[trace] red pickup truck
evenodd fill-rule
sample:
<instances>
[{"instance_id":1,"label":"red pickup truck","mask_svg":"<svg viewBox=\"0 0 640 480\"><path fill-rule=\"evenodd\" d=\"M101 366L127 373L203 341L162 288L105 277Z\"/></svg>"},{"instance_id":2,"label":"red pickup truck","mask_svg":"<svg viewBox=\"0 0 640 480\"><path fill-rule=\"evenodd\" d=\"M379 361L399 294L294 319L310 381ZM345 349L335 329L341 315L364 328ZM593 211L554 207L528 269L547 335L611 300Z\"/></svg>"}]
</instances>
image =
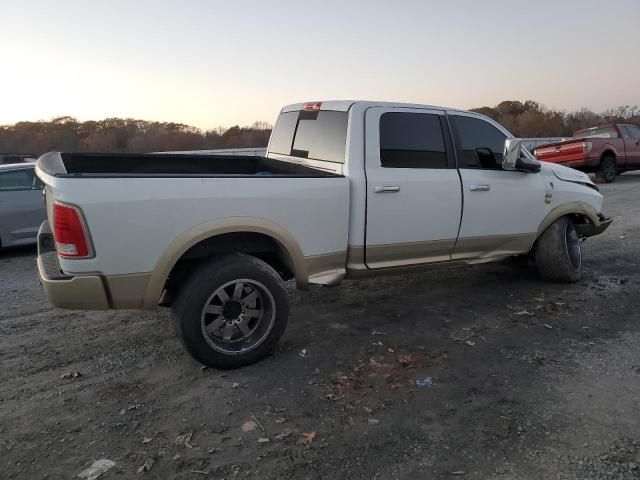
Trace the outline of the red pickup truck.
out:
<instances>
[{"instance_id":1,"label":"red pickup truck","mask_svg":"<svg viewBox=\"0 0 640 480\"><path fill-rule=\"evenodd\" d=\"M589 128L576 132L573 138L565 141L543 145L534 150L538 160L563 164L569 167L588 172L595 172L598 179L608 183L613 181L618 173L633 170L640 170L640 128L632 125L612 124Z\"/></svg>"}]
</instances>

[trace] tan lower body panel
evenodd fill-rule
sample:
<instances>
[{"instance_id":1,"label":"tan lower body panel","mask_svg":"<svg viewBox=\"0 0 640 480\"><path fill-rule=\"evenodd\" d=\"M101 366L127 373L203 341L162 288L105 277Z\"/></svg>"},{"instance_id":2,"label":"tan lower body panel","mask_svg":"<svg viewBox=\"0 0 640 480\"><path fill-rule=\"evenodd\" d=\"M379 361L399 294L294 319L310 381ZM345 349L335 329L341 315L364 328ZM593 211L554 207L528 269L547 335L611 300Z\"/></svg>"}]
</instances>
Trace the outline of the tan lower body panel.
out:
<instances>
[{"instance_id":1,"label":"tan lower body panel","mask_svg":"<svg viewBox=\"0 0 640 480\"><path fill-rule=\"evenodd\" d=\"M512 255L527 254L536 238L536 233L524 234L460 238L457 243L453 240L440 240L436 241L381 245L366 247L366 262L365 258L365 247L350 245L348 249L347 262L348 277L360 277L368 271L412 269L422 266L436 265L446 265L457 262L471 263L496 261Z\"/></svg>"},{"instance_id":2,"label":"tan lower body panel","mask_svg":"<svg viewBox=\"0 0 640 480\"><path fill-rule=\"evenodd\" d=\"M513 255L516 255L528 253L536 238L536 233L531 233L527 234L521 234L459 238L450 259L455 260L488 261L496 260Z\"/></svg>"},{"instance_id":3,"label":"tan lower body panel","mask_svg":"<svg viewBox=\"0 0 640 480\"><path fill-rule=\"evenodd\" d=\"M108 297L101 277L97 275L91 275L58 279L47 278L46 269L43 264L42 258L39 256L37 260L38 272L39 280L50 303L59 308L69 309L92 310L105 310L110 308Z\"/></svg>"},{"instance_id":4,"label":"tan lower body panel","mask_svg":"<svg viewBox=\"0 0 640 480\"><path fill-rule=\"evenodd\" d=\"M418 264L442 262L450 260L450 254L455 244L455 239L443 240L432 241L370 246L366 248L366 263L368 267L372 269L406 266Z\"/></svg>"},{"instance_id":5,"label":"tan lower body panel","mask_svg":"<svg viewBox=\"0 0 640 480\"><path fill-rule=\"evenodd\" d=\"M331 286L336 285L342 281L347 273L345 267L347 256L347 251L344 251L327 254L305 257L305 264L308 274L308 282L311 284L317 284Z\"/></svg>"},{"instance_id":6,"label":"tan lower body panel","mask_svg":"<svg viewBox=\"0 0 640 480\"><path fill-rule=\"evenodd\" d=\"M152 273L142 273L140 274L132 274L109 276L104 277L110 299L111 308L118 309L137 309L142 308L145 293Z\"/></svg>"},{"instance_id":7,"label":"tan lower body panel","mask_svg":"<svg viewBox=\"0 0 640 480\"><path fill-rule=\"evenodd\" d=\"M309 284L333 286L338 284L346 277L347 271L355 273L359 272L387 270L418 267L422 265L443 264L450 264L452 260L457 260L471 262L496 260L511 255L526 253L535 239L535 234L467 238L459 239L454 254L450 256L455 240L445 240L372 246L367 248L367 266L365 262L365 248L361 246L349 246L347 251L303 257ZM103 277L108 291L111 308L122 309L144 307L143 299L151 277L151 273L144 273Z\"/></svg>"}]
</instances>

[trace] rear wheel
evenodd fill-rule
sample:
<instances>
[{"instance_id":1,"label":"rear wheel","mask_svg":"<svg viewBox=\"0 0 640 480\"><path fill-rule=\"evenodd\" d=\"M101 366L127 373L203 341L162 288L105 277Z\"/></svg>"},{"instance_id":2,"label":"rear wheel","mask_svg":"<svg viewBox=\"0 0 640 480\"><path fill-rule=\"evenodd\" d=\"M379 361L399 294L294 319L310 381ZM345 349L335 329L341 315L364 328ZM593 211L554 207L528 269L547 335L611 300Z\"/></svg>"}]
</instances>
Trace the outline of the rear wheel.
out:
<instances>
[{"instance_id":1,"label":"rear wheel","mask_svg":"<svg viewBox=\"0 0 640 480\"><path fill-rule=\"evenodd\" d=\"M615 157L609 155L605 155L601 160L600 165L596 174L596 178L606 183L610 183L614 181L617 174L617 167Z\"/></svg>"},{"instance_id":2,"label":"rear wheel","mask_svg":"<svg viewBox=\"0 0 640 480\"><path fill-rule=\"evenodd\" d=\"M288 299L286 290L278 274L266 263L252 256L237 254L212 259L199 267L181 288L174 303L174 312L177 333L188 352L198 361L209 366L226 369L239 367L256 362L270 352L284 333L288 317Z\"/></svg>"},{"instance_id":3,"label":"rear wheel","mask_svg":"<svg viewBox=\"0 0 640 480\"><path fill-rule=\"evenodd\" d=\"M581 242L574 225L569 217L561 217L552 224L541 236L538 240L534 251L536 264L540 274L544 280L554 282L577 282L582 276L582 255Z\"/></svg>"}]
</instances>

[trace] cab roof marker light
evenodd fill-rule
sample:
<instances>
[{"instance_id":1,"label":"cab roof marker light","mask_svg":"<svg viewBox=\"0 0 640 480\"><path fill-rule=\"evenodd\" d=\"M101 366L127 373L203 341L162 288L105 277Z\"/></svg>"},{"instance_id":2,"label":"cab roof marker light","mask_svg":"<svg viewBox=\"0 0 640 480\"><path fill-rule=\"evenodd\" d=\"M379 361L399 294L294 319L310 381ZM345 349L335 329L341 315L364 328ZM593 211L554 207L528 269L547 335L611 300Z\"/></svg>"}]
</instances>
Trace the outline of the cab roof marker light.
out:
<instances>
[{"instance_id":1,"label":"cab roof marker light","mask_svg":"<svg viewBox=\"0 0 640 480\"><path fill-rule=\"evenodd\" d=\"M310 111L316 111L321 109L322 102L308 102L310 103L305 103L303 107L303 110Z\"/></svg>"}]
</instances>

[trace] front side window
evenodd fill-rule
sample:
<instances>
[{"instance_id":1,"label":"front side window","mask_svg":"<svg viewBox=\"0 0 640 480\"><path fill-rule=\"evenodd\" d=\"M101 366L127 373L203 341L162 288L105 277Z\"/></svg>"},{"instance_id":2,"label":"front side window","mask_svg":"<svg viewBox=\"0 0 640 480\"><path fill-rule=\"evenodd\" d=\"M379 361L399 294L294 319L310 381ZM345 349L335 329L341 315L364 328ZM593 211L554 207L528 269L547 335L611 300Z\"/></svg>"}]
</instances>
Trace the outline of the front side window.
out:
<instances>
[{"instance_id":1,"label":"front side window","mask_svg":"<svg viewBox=\"0 0 640 480\"><path fill-rule=\"evenodd\" d=\"M380 154L381 166L387 168L427 168L442 169L447 168L447 157L443 133L439 116L431 114L402 112L387 112L380 117Z\"/></svg>"},{"instance_id":2,"label":"front side window","mask_svg":"<svg viewBox=\"0 0 640 480\"><path fill-rule=\"evenodd\" d=\"M29 190L40 188L41 184L36 176L33 169L21 169L7 172L0 172L0 191L6 191Z\"/></svg>"},{"instance_id":3,"label":"front side window","mask_svg":"<svg viewBox=\"0 0 640 480\"><path fill-rule=\"evenodd\" d=\"M477 118L455 115L449 117L457 135L459 156L460 168L493 169L502 169L502 164L505 141L507 137L504 133L486 121Z\"/></svg>"}]
</instances>

